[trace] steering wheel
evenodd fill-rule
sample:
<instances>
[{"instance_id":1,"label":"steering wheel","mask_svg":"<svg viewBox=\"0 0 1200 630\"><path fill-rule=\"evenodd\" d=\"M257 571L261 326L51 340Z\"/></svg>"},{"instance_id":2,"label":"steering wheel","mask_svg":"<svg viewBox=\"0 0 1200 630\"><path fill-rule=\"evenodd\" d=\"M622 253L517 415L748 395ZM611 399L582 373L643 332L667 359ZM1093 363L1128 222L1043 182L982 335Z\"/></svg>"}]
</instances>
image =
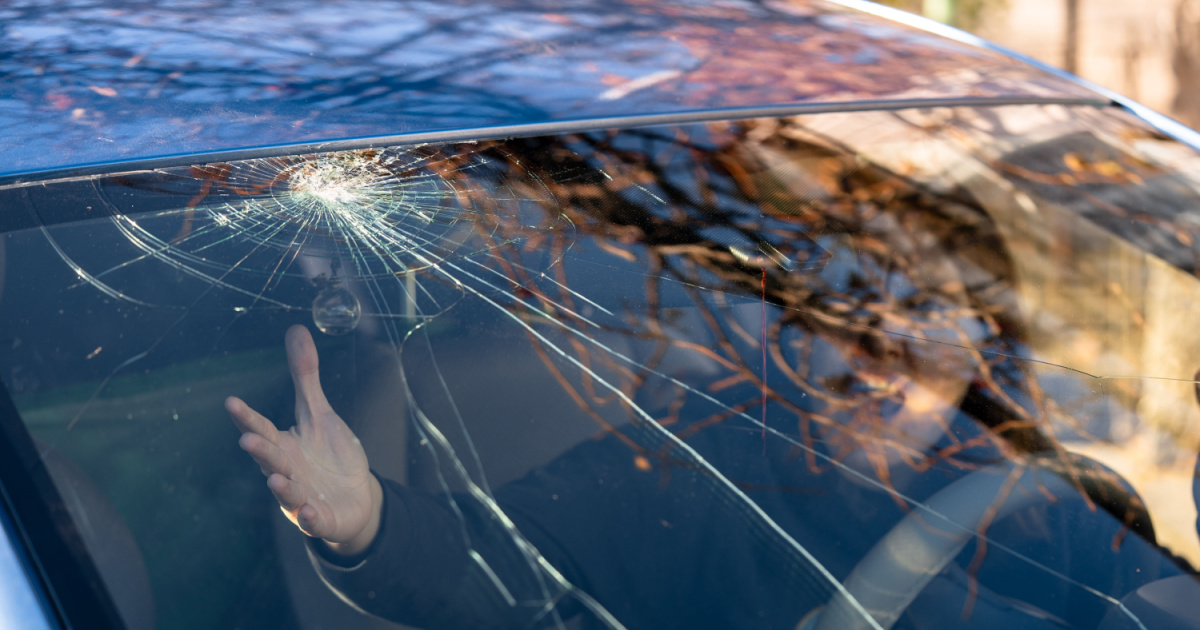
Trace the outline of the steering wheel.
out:
<instances>
[{"instance_id":1,"label":"steering wheel","mask_svg":"<svg viewBox=\"0 0 1200 630\"><path fill-rule=\"evenodd\" d=\"M1016 466L1008 463L974 472L942 489L927 500L916 504L910 512L871 548L843 583L844 589L837 591L823 610L803 627L815 630L889 630L926 585L950 563L975 534L982 520L994 509L993 520L998 520L1046 498L1042 491L1049 491L1054 496L1075 491L1064 479L1044 468L1028 466L1015 482L1010 481ZM1007 483L1013 483L1003 503L997 505L997 498ZM868 611L870 618L861 614L859 610Z\"/></svg>"}]
</instances>

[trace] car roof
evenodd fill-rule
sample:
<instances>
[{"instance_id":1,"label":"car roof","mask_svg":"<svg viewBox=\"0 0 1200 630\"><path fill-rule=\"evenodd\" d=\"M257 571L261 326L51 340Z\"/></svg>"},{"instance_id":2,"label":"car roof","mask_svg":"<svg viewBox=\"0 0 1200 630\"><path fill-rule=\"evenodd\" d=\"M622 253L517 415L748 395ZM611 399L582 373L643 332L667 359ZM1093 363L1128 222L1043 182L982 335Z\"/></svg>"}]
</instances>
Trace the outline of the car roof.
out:
<instances>
[{"instance_id":1,"label":"car roof","mask_svg":"<svg viewBox=\"0 0 1200 630\"><path fill-rule=\"evenodd\" d=\"M887 18L821 0L769 2L462 0L436 1L353 0L295 0L285 3L90 0L47 2L25 0L0 10L0 178L41 179L46 173L111 169L112 164L174 157L180 160L215 159L225 152L257 148L264 154L390 142L482 137L564 129L814 111L975 103L1110 102L1103 94L989 48L940 36Z\"/></svg>"}]
</instances>

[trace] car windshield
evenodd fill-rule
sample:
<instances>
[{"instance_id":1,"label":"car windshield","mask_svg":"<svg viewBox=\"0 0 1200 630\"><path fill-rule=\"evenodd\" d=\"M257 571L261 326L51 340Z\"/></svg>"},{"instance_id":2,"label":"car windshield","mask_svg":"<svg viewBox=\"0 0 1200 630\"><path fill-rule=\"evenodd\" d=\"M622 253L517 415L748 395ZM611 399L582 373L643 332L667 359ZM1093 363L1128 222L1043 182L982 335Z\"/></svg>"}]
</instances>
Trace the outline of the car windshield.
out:
<instances>
[{"instance_id":1,"label":"car windshield","mask_svg":"<svg viewBox=\"0 0 1200 630\"><path fill-rule=\"evenodd\" d=\"M818 114L344 151L142 170L0 187L0 379L59 496L116 612L128 628L294 627L841 628L1146 628L1189 614L1200 557L1193 479L1200 429L1200 336L1192 320L1200 297L1200 156L1115 108L1032 105ZM258 436L317 461L363 465L324 473L380 481L379 528L368 547L350 552L303 534L345 524L340 485L288 499L307 472L272 461ZM300 502L332 510L305 517Z\"/></svg>"}]
</instances>

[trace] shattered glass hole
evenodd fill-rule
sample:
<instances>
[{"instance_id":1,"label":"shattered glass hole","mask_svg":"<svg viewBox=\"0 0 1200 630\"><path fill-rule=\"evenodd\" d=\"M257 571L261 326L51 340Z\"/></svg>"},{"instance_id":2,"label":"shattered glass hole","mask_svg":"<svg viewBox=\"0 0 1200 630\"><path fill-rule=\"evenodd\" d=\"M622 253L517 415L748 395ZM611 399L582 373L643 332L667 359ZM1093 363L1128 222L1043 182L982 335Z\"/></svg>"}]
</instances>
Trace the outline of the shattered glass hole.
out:
<instances>
[{"instance_id":1,"label":"shattered glass hole","mask_svg":"<svg viewBox=\"0 0 1200 630\"><path fill-rule=\"evenodd\" d=\"M333 336L345 335L356 328L361 318L361 304L354 294L337 284L330 284L320 291L313 302L312 308L313 322L322 333Z\"/></svg>"}]
</instances>

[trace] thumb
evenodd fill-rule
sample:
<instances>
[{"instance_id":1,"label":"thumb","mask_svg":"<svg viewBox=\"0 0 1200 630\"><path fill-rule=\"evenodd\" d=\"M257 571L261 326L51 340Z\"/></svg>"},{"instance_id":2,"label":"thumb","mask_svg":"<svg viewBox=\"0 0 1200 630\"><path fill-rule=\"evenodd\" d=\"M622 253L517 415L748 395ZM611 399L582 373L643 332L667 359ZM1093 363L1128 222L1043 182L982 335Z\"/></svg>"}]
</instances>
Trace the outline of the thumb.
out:
<instances>
[{"instance_id":1,"label":"thumb","mask_svg":"<svg viewBox=\"0 0 1200 630\"><path fill-rule=\"evenodd\" d=\"M295 388L297 421L301 424L306 423L314 417L331 409L320 385L317 352L311 335L304 325L294 325L286 332L285 341L289 367Z\"/></svg>"}]
</instances>

